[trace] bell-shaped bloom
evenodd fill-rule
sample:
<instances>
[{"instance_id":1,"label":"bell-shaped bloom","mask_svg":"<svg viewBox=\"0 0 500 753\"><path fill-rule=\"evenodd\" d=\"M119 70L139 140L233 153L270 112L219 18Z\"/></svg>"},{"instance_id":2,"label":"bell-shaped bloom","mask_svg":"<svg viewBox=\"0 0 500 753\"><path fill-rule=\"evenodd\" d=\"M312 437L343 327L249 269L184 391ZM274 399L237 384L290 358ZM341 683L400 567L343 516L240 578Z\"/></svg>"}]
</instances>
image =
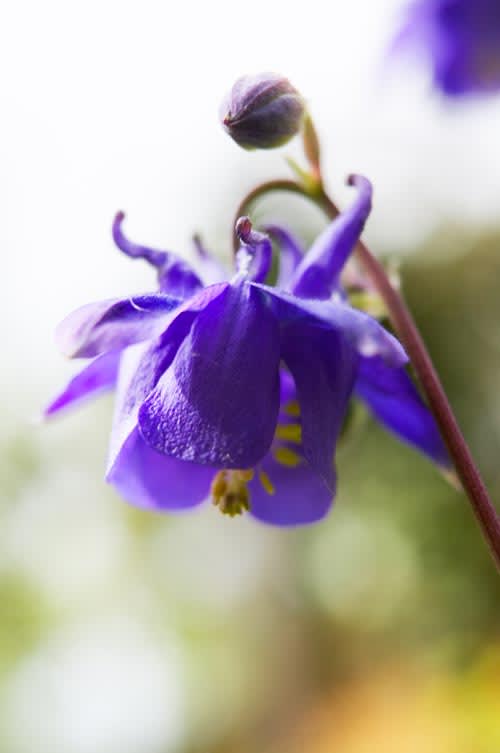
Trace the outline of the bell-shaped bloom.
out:
<instances>
[{"instance_id":1,"label":"bell-shaped bloom","mask_svg":"<svg viewBox=\"0 0 500 753\"><path fill-rule=\"evenodd\" d=\"M395 43L395 49L416 52L428 60L431 67L435 86L447 96L456 97L472 94L483 94L500 90L500 2L496 0L414 0L408 7L405 21Z\"/></svg>"},{"instance_id":2,"label":"bell-shaped bloom","mask_svg":"<svg viewBox=\"0 0 500 753\"><path fill-rule=\"evenodd\" d=\"M382 422L445 466L448 458L431 417L405 373L406 355L397 340L370 316L349 306L340 286L340 273L370 211L371 185L363 178L352 179L359 193L353 205L329 226L305 257L285 230L269 229L283 243L278 287L267 285L273 250L268 236L254 231L248 218L241 218L236 226L241 245L235 257L236 269L233 278L203 286L199 276L178 257L132 244L121 232L123 216L118 214L114 228L115 241L128 256L144 258L158 269L158 293L88 305L71 314L58 328L59 343L68 355L93 358L46 410L48 416L97 391L118 386L107 478L130 503L158 510L186 509L211 496L223 512L233 515L247 509L260 520L279 525L296 525L315 521L326 515L336 491L335 448L353 389ZM220 280L220 270L197 242L200 260L212 279Z\"/></svg>"}]
</instances>

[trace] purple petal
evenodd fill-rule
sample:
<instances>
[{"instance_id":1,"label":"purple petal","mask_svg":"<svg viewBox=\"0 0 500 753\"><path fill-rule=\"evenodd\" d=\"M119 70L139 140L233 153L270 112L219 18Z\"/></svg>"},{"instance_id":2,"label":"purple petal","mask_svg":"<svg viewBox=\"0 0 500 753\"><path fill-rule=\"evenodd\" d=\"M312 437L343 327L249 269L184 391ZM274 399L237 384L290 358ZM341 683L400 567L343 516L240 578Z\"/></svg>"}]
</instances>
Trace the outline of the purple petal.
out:
<instances>
[{"instance_id":1,"label":"purple petal","mask_svg":"<svg viewBox=\"0 0 500 753\"><path fill-rule=\"evenodd\" d=\"M314 473L322 477L333 495L335 491L334 453L336 441L339 434L357 374L359 357L355 349L349 341L343 337L342 333L313 326L308 323L298 323L286 329L283 337L282 356L294 379L301 411L302 441L304 455Z\"/></svg>"},{"instance_id":2,"label":"purple petal","mask_svg":"<svg viewBox=\"0 0 500 753\"><path fill-rule=\"evenodd\" d=\"M93 357L112 350L120 350L132 344L153 338L166 328L170 313L182 303L179 299L163 294L152 294L132 297L127 299L114 299L88 304L74 311L61 322L56 331L57 344L63 353L70 357Z\"/></svg>"},{"instance_id":3,"label":"purple petal","mask_svg":"<svg viewBox=\"0 0 500 753\"><path fill-rule=\"evenodd\" d=\"M263 229L279 246L279 269L276 287L283 289L288 289L289 284L296 269L300 263L304 255L304 251L300 243L290 232L279 226L273 225L266 225Z\"/></svg>"},{"instance_id":4,"label":"purple petal","mask_svg":"<svg viewBox=\"0 0 500 753\"><path fill-rule=\"evenodd\" d=\"M304 298L329 299L334 291L338 289L342 269L359 238L371 209L372 186L369 181L361 176L350 176L348 183L358 188L358 194L352 206L340 214L325 230L317 239L296 270L290 284L290 290L296 295Z\"/></svg>"},{"instance_id":5,"label":"purple petal","mask_svg":"<svg viewBox=\"0 0 500 753\"><path fill-rule=\"evenodd\" d=\"M269 452L259 466L266 474L275 489L273 495L267 492L256 473L249 486L251 497L251 503L250 514L261 521L279 526L295 526L313 523L324 518L331 508L333 495L321 478L313 472L305 460L295 467L287 467L278 463Z\"/></svg>"},{"instance_id":6,"label":"purple petal","mask_svg":"<svg viewBox=\"0 0 500 753\"><path fill-rule=\"evenodd\" d=\"M111 438L106 480L113 485L127 501L141 507L160 510L186 508L199 503L207 496L214 470L191 463L183 462L159 453L146 444L139 431L137 420L138 411L144 398L154 386L166 364L172 360L183 335L182 330L184 326L189 329L190 323L188 315L185 311L170 326L168 340L165 336L154 343L133 346L125 351L122 357L117 391L114 423Z\"/></svg>"},{"instance_id":7,"label":"purple petal","mask_svg":"<svg viewBox=\"0 0 500 753\"><path fill-rule=\"evenodd\" d=\"M138 428L138 412L143 401L154 387L166 367L172 361L179 343L172 340L165 344L162 337L152 343L144 343L132 346L125 351L122 356L116 395L115 410L108 460L108 476L118 459L123 447L129 438Z\"/></svg>"},{"instance_id":8,"label":"purple petal","mask_svg":"<svg viewBox=\"0 0 500 753\"><path fill-rule=\"evenodd\" d=\"M160 290L173 296L185 299L201 289L202 284L199 278L189 264L170 251L160 251L134 243L127 238L123 232L122 225L125 216L123 212L119 212L116 216L113 225L113 239L120 250L130 257L135 258L143 258L157 269Z\"/></svg>"},{"instance_id":9,"label":"purple petal","mask_svg":"<svg viewBox=\"0 0 500 753\"><path fill-rule=\"evenodd\" d=\"M352 343L362 356L380 355L390 366L401 366L409 361L400 342L370 316L340 301L319 301L302 299L271 287L255 283L250 284L260 291L264 299L268 301L281 324L283 330L300 322L307 322L316 326L342 333L344 337Z\"/></svg>"},{"instance_id":10,"label":"purple petal","mask_svg":"<svg viewBox=\"0 0 500 753\"><path fill-rule=\"evenodd\" d=\"M181 459L199 462L223 468L248 468L253 466L265 455L272 441L279 405L278 383L279 337L276 321L254 288L244 282L229 286L198 315L188 335L180 347L173 362L143 405L139 413L141 432L148 443L157 450Z\"/></svg>"},{"instance_id":11,"label":"purple petal","mask_svg":"<svg viewBox=\"0 0 500 753\"><path fill-rule=\"evenodd\" d=\"M204 290L178 309L165 332L155 341L132 346L124 352L121 361L114 419L109 452L107 477L115 483L120 479L121 488L129 482L134 490L147 486L147 480L134 479L132 470L127 471L126 466L129 450L139 447L139 453L138 458L145 458L145 448L140 447L138 437L130 438L138 432L138 412L144 400L156 386L159 379L172 362L179 347L199 312L227 288L227 284L218 284ZM138 461L130 467L137 473L142 472L144 466ZM155 453L154 458L157 468L159 462ZM131 500L132 494L122 494Z\"/></svg>"},{"instance_id":12,"label":"purple petal","mask_svg":"<svg viewBox=\"0 0 500 753\"><path fill-rule=\"evenodd\" d=\"M115 458L106 476L108 482L114 486L123 498L132 504L145 508L160 510L182 510L198 504L207 498L214 472L213 468L175 459L158 452L150 447L141 436L139 431L136 427L128 436Z\"/></svg>"},{"instance_id":13,"label":"purple petal","mask_svg":"<svg viewBox=\"0 0 500 753\"><path fill-rule=\"evenodd\" d=\"M379 357L361 359L359 376L355 388L357 396L366 403L376 418L401 440L415 447L443 467L450 467L449 456L433 416L424 403L404 368L389 368Z\"/></svg>"},{"instance_id":14,"label":"purple petal","mask_svg":"<svg viewBox=\"0 0 500 753\"><path fill-rule=\"evenodd\" d=\"M143 401L157 385L159 379L172 362L183 340L187 335L194 320L201 310L225 291L228 285L224 283L208 287L177 309L168 326L161 336L150 342L129 347L123 354L120 366L120 377L117 391L115 417L111 441L110 464L114 463L114 457L137 424L138 412Z\"/></svg>"},{"instance_id":15,"label":"purple petal","mask_svg":"<svg viewBox=\"0 0 500 753\"><path fill-rule=\"evenodd\" d=\"M249 486L251 498L250 513L256 518L264 522L280 526L296 526L315 522L324 517L331 507L333 495L320 476L313 472L303 456L302 446L275 438L272 449L259 464L253 479ZM292 415L286 411L291 402L298 400L294 380L288 372L281 368L280 375L280 413L279 422L281 426L295 424L300 421L300 417ZM294 466L280 463L274 453L277 448L286 446L300 458L299 464ZM266 489L259 477L263 471L273 489L273 493Z\"/></svg>"},{"instance_id":16,"label":"purple petal","mask_svg":"<svg viewBox=\"0 0 500 753\"><path fill-rule=\"evenodd\" d=\"M114 388L116 383L120 358L120 353L115 351L103 355L96 358L70 380L66 387L61 391L45 409L43 413L44 417L50 417L61 411L74 406L87 399L95 396L100 393Z\"/></svg>"}]
</instances>

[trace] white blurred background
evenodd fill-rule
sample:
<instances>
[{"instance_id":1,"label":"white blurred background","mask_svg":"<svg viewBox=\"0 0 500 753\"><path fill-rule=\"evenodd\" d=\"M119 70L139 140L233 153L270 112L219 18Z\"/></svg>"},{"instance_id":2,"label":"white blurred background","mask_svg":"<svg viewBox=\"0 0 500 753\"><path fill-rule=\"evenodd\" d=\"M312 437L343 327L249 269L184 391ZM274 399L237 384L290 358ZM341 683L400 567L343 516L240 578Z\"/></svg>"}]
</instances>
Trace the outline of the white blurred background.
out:
<instances>
[{"instance_id":1,"label":"white blurred background","mask_svg":"<svg viewBox=\"0 0 500 753\"><path fill-rule=\"evenodd\" d=\"M364 172L375 182L375 209L367 231L374 245L399 254L409 245L408 238L428 234L444 217L475 222L491 221L497 212L500 181L498 146L499 101L450 105L427 95L426 79L406 70L398 74L386 60L386 49L402 12L400 0L310 2L302 6L256 1L247 7L229 2L193 3L141 2L18 2L3 3L0 19L1 92L0 193L2 212L0 235L3 262L2 323L9 353L1 377L20 386L16 365L23 359L28 386L35 368L39 383L62 369L50 336L56 322L70 309L81 302L150 286L152 278L141 264L127 264L113 252L109 228L115 211L122 208L128 215L127 231L136 239L188 253L190 234L199 229L220 254L228 254L231 215L245 188L266 177L286 173L283 156L295 147L272 153L249 154L237 149L218 124L218 105L224 93L240 74L265 70L283 71L306 96L323 140L326 173L338 193L347 172Z\"/></svg>"},{"instance_id":2,"label":"white blurred background","mask_svg":"<svg viewBox=\"0 0 500 753\"><path fill-rule=\"evenodd\" d=\"M498 222L500 189L499 100L451 105L430 94L426 72L394 68L385 55L402 10L399 0L313 0L300 4L256 0L246 5L215 0L209 3L6 0L0 9L0 202L2 385L2 519L0 534L0 603L4 628L0 658L0 750L5 753L153 753L183 750L234 750L215 747L252 705L262 710L295 712L283 687L277 701L271 693L271 678L281 675L292 687L308 657L296 649L303 593L344 627L365 620L359 606L382 591L392 594L371 615L378 626L406 611L420 574L414 543L397 526L370 524L354 510L341 510L332 538L271 531L248 521L228 521L207 510L169 522L128 510L103 483L102 476L110 414L108 401L43 428L36 421L42 406L72 370L55 349L54 326L71 309L92 300L152 289L153 277L144 264L127 261L112 246L110 226L117 209L127 211L126 232L137 241L189 255L191 234L198 230L221 257L229 257L232 215L244 192L261 180L288 174L283 155L299 155L297 144L272 153L243 153L226 137L217 120L220 99L238 76L270 69L286 74L307 99L322 139L327 179L340 202L347 196L343 181L348 172L364 172L375 184L374 210L366 231L373 248L392 255L407 254L444 225L484 230ZM305 563L297 585L292 543ZM449 237L438 253L458 254ZM252 679L256 659L270 665ZM268 643L277 630L282 647Z\"/></svg>"}]
</instances>

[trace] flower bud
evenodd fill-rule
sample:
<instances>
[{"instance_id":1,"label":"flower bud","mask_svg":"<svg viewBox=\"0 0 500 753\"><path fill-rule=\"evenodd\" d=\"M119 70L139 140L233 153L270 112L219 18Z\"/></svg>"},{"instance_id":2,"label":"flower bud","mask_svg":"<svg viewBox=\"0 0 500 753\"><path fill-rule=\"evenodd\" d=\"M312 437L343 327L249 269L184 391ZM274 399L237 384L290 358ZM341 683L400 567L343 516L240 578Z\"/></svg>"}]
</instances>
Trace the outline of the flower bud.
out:
<instances>
[{"instance_id":1,"label":"flower bud","mask_svg":"<svg viewBox=\"0 0 500 753\"><path fill-rule=\"evenodd\" d=\"M299 93L286 78L274 73L265 73L242 77L236 81L221 107L221 117L224 128L237 144L246 149L260 148L264 149L278 147L289 141L300 130L305 110L304 101Z\"/></svg>"}]
</instances>

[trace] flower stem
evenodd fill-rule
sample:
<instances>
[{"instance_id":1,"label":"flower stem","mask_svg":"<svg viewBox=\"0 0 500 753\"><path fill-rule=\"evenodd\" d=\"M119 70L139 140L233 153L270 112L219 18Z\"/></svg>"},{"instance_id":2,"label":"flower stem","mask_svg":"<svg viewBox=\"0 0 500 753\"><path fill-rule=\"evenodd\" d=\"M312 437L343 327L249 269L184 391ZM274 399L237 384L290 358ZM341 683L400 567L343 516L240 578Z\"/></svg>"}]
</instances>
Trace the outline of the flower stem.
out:
<instances>
[{"instance_id":1,"label":"flower stem","mask_svg":"<svg viewBox=\"0 0 500 753\"><path fill-rule=\"evenodd\" d=\"M500 570L500 519L490 499L486 488L452 410L445 392L416 324L400 293L393 287L382 265L360 239L355 249L359 261L384 301L394 328L406 350L435 418L485 539L498 569ZM333 220L340 212L320 183L314 192L308 190L298 182L290 180L274 180L259 185L244 197L237 211L237 217L247 213L248 207L258 199L271 192L282 191L298 194L314 202Z\"/></svg>"}]
</instances>

